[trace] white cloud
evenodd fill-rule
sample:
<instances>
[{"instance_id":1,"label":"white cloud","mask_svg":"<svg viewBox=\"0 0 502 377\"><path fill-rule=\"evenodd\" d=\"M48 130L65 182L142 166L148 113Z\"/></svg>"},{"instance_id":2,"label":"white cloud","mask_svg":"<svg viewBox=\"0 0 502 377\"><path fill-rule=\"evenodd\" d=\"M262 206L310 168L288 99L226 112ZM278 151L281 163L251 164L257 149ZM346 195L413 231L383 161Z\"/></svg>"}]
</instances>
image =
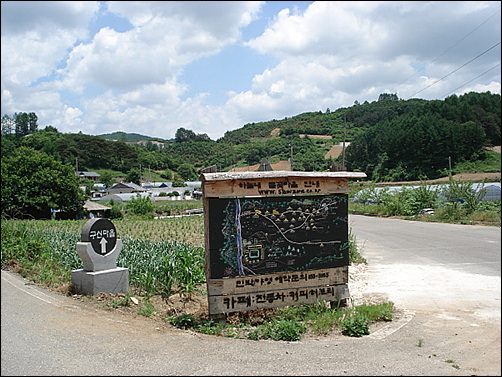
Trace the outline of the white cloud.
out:
<instances>
[{"instance_id":1,"label":"white cloud","mask_svg":"<svg viewBox=\"0 0 502 377\"><path fill-rule=\"evenodd\" d=\"M230 101L248 121L253 121L253 104L258 103L281 117L319 109L349 106L355 101L376 100L379 94L385 92L397 92L402 99L437 81L425 94L425 98L440 98L445 91L473 77L474 73L467 67L447 81L439 80L484 50L480 49L480 41L488 48L490 41L498 42L500 31L500 22L493 22L480 29L477 43L464 43L468 47L455 50L452 46L496 11L495 2L475 3L464 3L460 6L447 2L315 2L303 13L296 13L284 8L272 24L258 37L246 44L262 54L273 54L282 60L279 64L254 77L252 88L248 91L236 94ZM426 62L426 76L414 73L412 62ZM442 53L449 48L455 51L430 64ZM491 5L491 12L477 13L484 10ZM500 46L497 57L500 62ZM499 93L496 86L489 85Z\"/></svg>"},{"instance_id":2,"label":"white cloud","mask_svg":"<svg viewBox=\"0 0 502 377\"><path fill-rule=\"evenodd\" d=\"M78 34L85 35L89 22L99 7L99 2L94 1L2 1L1 26L1 30L2 36L24 35L29 31L37 31L45 34L45 38L55 36L52 34L63 30L72 31Z\"/></svg>"},{"instance_id":3,"label":"white cloud","mask_svg":"<svg viewBox=\"0 0 502 377\"><path fill-rule=\"evenodd\" d=\"M50 75L54 68L65 56L76 41L86 38L88 34L87 26L98 6L97 2L35 2L29 2L7 1L2 3L2 34L1 41L2 69L2 83L6 80L14 84L28 85L40 78Z\"/></svg>"},{"instance_id":4,"label":"white cloud","mask_svg":"<svg viewBox=\"0 0 502 377\"><path fill-rule=\"evenodd\" d=\"M119 1L107 3L109 10L126 18L135 26L141 27L151 23L153 19L158 18L185 25L186 29L181 28L182 32L187 34L203 32L216 39L222 39L222 43L227 43L240 35L240 29L246 26L255 19L264 2L260 1L222 1L210 2L188 1ZM171 30L176 30L170 27Z\"/></svg>"},{"instance_id":5,"label":"white cloud","mask_svg":"<svg viewBox=\"0 0 502 377\"><path fill-rule=\"evenodd\" d=\"M59 70L59 74L63 77L64 85L70 89L82 92L87 83L92 82L104 88L125 91L134 89L144 85L163 83L167 78L175 76L179 65L172 62L176 55L168 36L160 37L153 41L136 30L123 33L119 33L109 28L99 30L90 44L81 44L75 47L69 57L66 68Z\"/></svg>"},{"instance_id":6,"label":"white cloud","mask_svg":"<svg viewBox=\"0 0 502 377\"><path fill-rule=\"evenodd\" d=\"M263 14L269 4L262 2L229 1L225 2L160 1L146 2L127 1L97 2L30 2L2 1L2 18L2 112L10 114L21 111L38 113L40 126L51 124L63 132L106 133L122 130L171 139L180 126L217 139L228 130L242 127L246 123L279 119L307 112L350 106L356 101L375 101L380 93L394 92L403 99L437 81L418 96L429 99L439 98L457 87L458 94L471 90L500 93L500 73L495 70L471 83L465 84L500 61L500 45L444 80L438 80L499 41L500 35L500 2L314 2L304 9L284 8L275 15ZM223 53L227 46L243 46L276 62L256 71L246 90L238 91L231 87L236 69L227 75L227 101L210 107L208 98L216 95L195 90L198 82L189 82L184 73L186 65ZM251 40L244 41L242 30L264 24L260 17L270 17L271 22ZM121 19L129 27L97 26L102 19Z\"/></svg>"}]
</instances>

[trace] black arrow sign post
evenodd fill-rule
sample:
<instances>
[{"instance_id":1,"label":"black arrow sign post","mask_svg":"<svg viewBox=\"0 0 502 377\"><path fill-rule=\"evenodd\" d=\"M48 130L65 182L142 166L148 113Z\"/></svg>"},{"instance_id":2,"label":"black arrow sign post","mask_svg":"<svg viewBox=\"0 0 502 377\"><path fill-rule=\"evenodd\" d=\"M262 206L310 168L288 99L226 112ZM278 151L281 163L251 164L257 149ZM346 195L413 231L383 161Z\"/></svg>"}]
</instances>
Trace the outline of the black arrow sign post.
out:
<instances>
[{"instance_id":1,"label":"black arrow sign post","mask_svg":"<svg viewBox=\"0 0 502 377\"><path fill-rule=\"evenodd\" d=\"M122 241L118 239L116 229L114 225L110 220L103 218L95 218L88 221L84 226L81 233L81 242L77 243L76 249L83 262L83 269L72 270L72 283L80 293L95 295L100 292L117 294L118 293L128 293L128 286L129 272L127 268L117 267L116 262L119 254L122 248Z\"/></svg>"},{"instance_id":2,"label":"black arrow sign post","mask_svg":"<svg viewBox=\"0 0 502 377\"><path fill-rule=\"evenodd\" d=\"M88 221L84 226L81 233L81 238L82 242L90 242L94 251L100 255L105 255L111 252L114 248L116 244L117 236L115 225L110 220L103 218L96 218Z\"/></svg>"}]
</instances>

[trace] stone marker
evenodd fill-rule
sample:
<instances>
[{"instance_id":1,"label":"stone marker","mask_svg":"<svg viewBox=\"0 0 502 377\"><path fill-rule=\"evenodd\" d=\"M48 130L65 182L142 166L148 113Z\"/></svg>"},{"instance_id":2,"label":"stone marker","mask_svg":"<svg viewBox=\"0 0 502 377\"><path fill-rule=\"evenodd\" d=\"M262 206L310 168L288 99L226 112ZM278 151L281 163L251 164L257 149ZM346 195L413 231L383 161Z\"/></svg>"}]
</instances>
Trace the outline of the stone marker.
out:
<instances>
[{"instance_id":1,"label":"stone marker","mask_svg":"<svg viewBox=\"0 0 502 377\"><path fill-rule=\"evenodd\" d=\"M84 226L81 233L81 242L77 242L76 249L83 263L83 269L72 270L71 277L71 281L80 293L94 295L101 292L114 294L121 293L127 293L129 289L129 272L127 268L117 267L116 262L119 254L122 248L122 241L117 239L115 226L110 220L103 218L95 218L88 221Z\"/></svg>"}]
</instances>

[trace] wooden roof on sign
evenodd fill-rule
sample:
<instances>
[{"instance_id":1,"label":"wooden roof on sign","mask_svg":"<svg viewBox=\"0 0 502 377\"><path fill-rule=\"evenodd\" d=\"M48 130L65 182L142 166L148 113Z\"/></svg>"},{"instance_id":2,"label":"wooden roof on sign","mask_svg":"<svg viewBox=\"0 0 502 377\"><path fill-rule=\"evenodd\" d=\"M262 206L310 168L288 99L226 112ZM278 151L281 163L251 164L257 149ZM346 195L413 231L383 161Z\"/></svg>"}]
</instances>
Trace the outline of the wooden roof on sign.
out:
<instances>
[{"instance_id":1,"label":"wooden roof on sign","mask_svg":"<svg viewBox=\"0 0 502 377\"><path fill-rule=\"evenodd\" d=\"M247 196L277 196L344 193L348 192L348 178L362 178L366 177L366 173L352 172L314 172L292 171L256 171L254 172L235 172L203 173L199 176L202 183L204 197Z\"/></svg>"},{"instance_id":2,"label":"wooden roof on sign","mask_svg":"<svg viewBox=\"0 0 502 377\"><path fill-rule=\"evenodd\" d=\"M262 171L254 172L249 171L245 172L229 172L207 173L202 173L199 179L203 182L213 181L234 180L265 179L263 178L301 178L299 179L308 178L367 178L366 174L362 172L349 172L345 171L333 172L316 172L294 171Z\"/></svg>"}]
</instances>

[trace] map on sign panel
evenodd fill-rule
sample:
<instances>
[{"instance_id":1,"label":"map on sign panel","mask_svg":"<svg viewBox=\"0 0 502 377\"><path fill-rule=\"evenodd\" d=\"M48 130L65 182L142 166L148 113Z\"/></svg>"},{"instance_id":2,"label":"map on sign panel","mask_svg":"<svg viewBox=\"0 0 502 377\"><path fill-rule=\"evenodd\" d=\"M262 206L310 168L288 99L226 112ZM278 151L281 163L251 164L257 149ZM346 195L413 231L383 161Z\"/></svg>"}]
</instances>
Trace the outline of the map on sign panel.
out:
<instances>
[{"instance_id":1,"label":"map on sign panel","mask_svg":"<svg viewBox=\"0 0 502 377\"><path fill-rule=\"evenodd\" d=\"M295 271L336 267L348 265L348 210L346 193L337 195L322 195L286 197L244 198L218 198L209 200L210 213L220 215L209 217L209 237L211 278L215 278L272 273L284 271Z\"/></svg>"}]
</instances>

